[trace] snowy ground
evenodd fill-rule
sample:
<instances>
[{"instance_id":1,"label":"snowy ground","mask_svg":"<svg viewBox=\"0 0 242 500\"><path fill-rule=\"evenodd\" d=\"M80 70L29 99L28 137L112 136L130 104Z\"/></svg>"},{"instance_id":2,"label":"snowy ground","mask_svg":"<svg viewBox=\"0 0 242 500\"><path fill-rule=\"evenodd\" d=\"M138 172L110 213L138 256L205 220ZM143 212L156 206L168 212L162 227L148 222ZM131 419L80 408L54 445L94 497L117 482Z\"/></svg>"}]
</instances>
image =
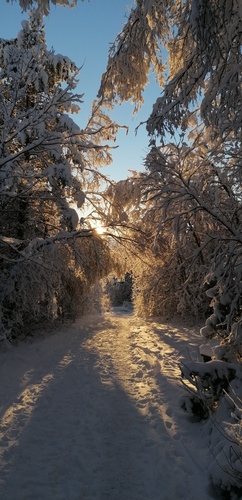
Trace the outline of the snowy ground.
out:
<instances>
[{"instance_id":1,"label":"snowy ground","mask_svg":"<svg viewBox=\"0 0 242 500\"><path fill-rule=\"evenodd\" d=\"M197 358L200 338L194 329L143 321L133 315L119 310L104 317L91 317L83 319L53 335L20 345L0 354L0 499L5 500L205 500L222 497L209 484L207 469L211 456L202 436L202 423L192 423L179 406L178 399L183 392L178 379L179 370L178 365L180 359Z\"/></svg>"}]
</instances>

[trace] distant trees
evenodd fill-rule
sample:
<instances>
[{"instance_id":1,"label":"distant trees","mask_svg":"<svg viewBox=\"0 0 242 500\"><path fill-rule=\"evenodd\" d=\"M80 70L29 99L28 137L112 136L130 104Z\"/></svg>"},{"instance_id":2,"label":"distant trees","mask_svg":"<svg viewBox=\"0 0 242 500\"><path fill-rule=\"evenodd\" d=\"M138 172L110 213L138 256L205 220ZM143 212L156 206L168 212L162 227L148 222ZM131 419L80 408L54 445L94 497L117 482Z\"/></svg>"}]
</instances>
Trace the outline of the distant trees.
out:
<instances>
[{"instance_id":1,"label":"distant trees","mask_svg":"<svg viewBox=\"0 0 242 500\"><path fill-rule=\"evenodd\" d=\"M127 305L132 303L132 272L126 272L125 277L119 280L115 276L107 280L105 288L105 293L108 295L111 305L115 307L125 304Z\"/></svg>"}]
</instances>

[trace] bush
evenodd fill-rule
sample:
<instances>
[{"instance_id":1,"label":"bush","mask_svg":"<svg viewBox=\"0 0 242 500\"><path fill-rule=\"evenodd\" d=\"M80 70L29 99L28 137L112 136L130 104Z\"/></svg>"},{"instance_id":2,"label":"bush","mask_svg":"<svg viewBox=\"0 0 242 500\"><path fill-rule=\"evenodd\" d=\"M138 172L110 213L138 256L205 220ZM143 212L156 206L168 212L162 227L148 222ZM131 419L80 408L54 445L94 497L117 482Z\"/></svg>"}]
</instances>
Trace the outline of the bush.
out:
<instances>
[{"instance_id":1,"label":"bush","mask_svg":"<svg viewBox=\"0 0 242 500\"><path fill-rule=\"evenodd\" d=\"M186 392L182 397L180 401L181 406L188 414L196 419L202 420L206 420L202 431L209 437L209 446L213 458L209 470L210 475L214 484L224 490L228 491L231 499L236 500L240 500L242 496L242 387L242 374L240 365L221 361L214 360L206 363L194 362L188 362L181 367L183 382L186 388Z\"/></svg>"}]
</instances>

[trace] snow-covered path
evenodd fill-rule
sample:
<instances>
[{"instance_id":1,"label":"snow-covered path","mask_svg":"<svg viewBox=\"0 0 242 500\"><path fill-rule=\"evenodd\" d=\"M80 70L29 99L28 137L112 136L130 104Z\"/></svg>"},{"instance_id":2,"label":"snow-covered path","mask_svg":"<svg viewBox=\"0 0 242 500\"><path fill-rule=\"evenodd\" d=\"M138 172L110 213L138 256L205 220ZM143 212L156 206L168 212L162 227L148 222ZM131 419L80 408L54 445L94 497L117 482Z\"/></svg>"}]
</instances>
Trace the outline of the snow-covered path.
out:
<instances>
[{"instance_id":1,"label":"snow-covered path","mask_svg":"<svg viewBox=\"0 0 242 500\"><path fill-rule=\"evenodd\" d=\"M76 324L44 339L34 341L0 354L0 499L5 500L171 500L177 499L202 500L216 498L210 491L205 467L210 453L200 435L201 424L189 422L187 417L179 407L178 398L183 389L178 386L178 360L188 357L187 342L189 338L191 355L196 355L199 338L194 330L143 321L134 316L118 312L105 316L82 319Z\"/></svg>"}]
</instances>

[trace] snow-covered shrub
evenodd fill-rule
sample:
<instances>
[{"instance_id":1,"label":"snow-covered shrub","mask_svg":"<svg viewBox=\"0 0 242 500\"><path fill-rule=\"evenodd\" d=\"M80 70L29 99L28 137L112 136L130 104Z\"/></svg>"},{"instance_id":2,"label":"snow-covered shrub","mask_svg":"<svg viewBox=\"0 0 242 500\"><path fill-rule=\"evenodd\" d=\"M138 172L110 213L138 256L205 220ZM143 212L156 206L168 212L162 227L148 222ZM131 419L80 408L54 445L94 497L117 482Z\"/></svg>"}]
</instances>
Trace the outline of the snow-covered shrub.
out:
<instances>
[{"instance_id":1,"label":"snow-covered shrub","mask_svg":"<svg viewBox=\"0 0 242 500\"><path fill-rule=\"evenodd\" d=\"M193 406L192 410L196 417L196 408L194 402L199 402L204 409L205 416L208 417L210 411L215 411L220 397L223 396L224 392L228 390L230 382L235 378L237 366L221 361L213 360L206 363L189 361L188 361L181 366L182 379L186 388L191 394L191 398L193 402Z\"/></svg>"},{"instance_id":2,"label":"snow-covered shrub","mask_svg":"<svg viewBox=\"0 0 242 500\"><path fill-rule=\"evenodd\" d=\"M233 322L237 319L240 314L240 310L242 297L242 265L241 242L236 241L228 242L218 245L217 249L211 256L211 269L205 279L205 283L209 287L206 293L211 300L211 306L213 309L213 314L210 321L208 320L207 326L211 325L212 329L211 336L216 329L215 325L223 326L226 332L228 333ZM202 331L205 336L210 334L209 328Z\"/></svg>"},{"instance_id":3,"label":"snow-covered shrub","mask_svg":"<svg viewBox=\"0 0 242 500\"><path fill-rule=\"evenodd\" d=\"M211 301L210 306L212 309L212 313L207 319L205 325L201 330L201 334L206 338L220 337L221 341L220 353L219 354L220 359L226 359L231 361L240 360L242 353L241 345L242 341L241 317L242 311L242 264L241 243L236 240L231 242L223 242L223 244L219 245L211 260L211 269L205 279L205 283L209 287L206 292Z\"/></svg>"},{"instance_id":4,"label":"snow-covered shrub","mask_svg":"<svg viewBox=\"0 0 242 500\"><path fill-rule=\"evenodd\" d=\"M207 424L208 428L206 429L209 435L209 444L213 457L213 461L209 470L213 483L221 488L230 492L230 498L234 500L240 500L242 496L242 374L240 366L236 365L236 377L230 383L228 389L220 400L216 412Z\"/></svg>"},{"instance_id":5,"label":"snow-covered shrub","mask_svg":"<svg viewBox=\"0 0 242 500\"><path fill-rule=\"evenodd\" d=\"M237 361L241 362L242 356L242 319L241 317L238 321L232 324L231 331L227 338L223 341L222 341L220 346L221 352L221 356L226 359L230 361Z\"/></svg>"},{"instance_id":6,"label":"snow-covered shrub","mask_svg":"<svg viewBox=\"0 0 242 500\"><path fill-rule=\"evenodd\" d=\"M209 469L209 473L213 483L222 489L230 492L230 499L239 500L242 494L242 374L240 365L216 360L205 363L188 361L181 366L183 384L186 390L184 394L180 399L180 405L189 415L198 419L206 419L203 429L204 436L206 439L213 458Z\"/></svg>"},{"instance_id":7,"label":"snow-covered shrub","mask_svg":"<svg viewBox=\"0 0 242 500\"><path fill-rule=\"evenodd\" d=\"M221 426L222 439L217 436L218 440L213 443L213 450L214 460L209 470L210 476L214 484L224 490L231 492L230 498L240 500L242 493L242 450L241 439L237 439L235 427L240 427L240 434L241 432L241 424L234 424L228 429L225 425Z\"/></svg>"}]
</instances>

